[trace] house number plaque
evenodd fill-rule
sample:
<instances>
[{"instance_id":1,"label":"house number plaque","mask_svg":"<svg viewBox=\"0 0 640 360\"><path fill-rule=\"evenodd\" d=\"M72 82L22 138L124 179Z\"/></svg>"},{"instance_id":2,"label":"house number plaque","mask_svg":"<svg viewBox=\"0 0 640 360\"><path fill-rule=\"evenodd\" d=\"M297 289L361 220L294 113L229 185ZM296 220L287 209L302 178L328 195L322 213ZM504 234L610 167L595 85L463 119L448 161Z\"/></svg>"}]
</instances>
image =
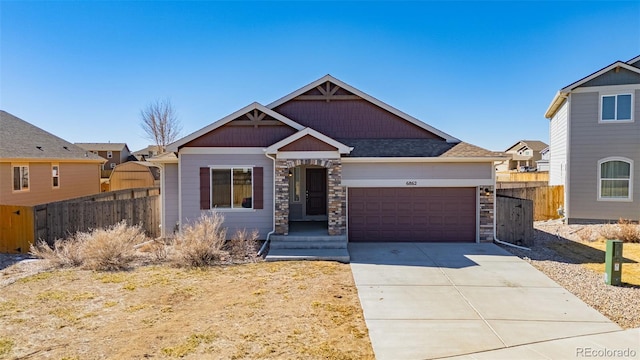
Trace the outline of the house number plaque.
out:
<instances>
[{"instance_id":1,"label":"house number plaque","mask_svg":"<svg viewBox=\"0 0 640 360\"><path fill-rule=\"evenodd\" d=\"M417 181L406 181L406 185L409 186L415 186L417 185Z\"/></svg>"}]
</instances>

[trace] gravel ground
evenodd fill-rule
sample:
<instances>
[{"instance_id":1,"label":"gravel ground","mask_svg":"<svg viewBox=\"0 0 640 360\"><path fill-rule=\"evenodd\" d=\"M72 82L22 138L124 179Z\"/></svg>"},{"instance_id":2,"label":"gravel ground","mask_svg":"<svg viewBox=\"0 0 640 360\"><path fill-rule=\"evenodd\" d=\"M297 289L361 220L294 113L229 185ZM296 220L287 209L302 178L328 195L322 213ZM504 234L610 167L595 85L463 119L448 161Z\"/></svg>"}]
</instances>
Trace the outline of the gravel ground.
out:
<instances>
[{"instance_id":1,"label":"gravel ground","mask_svg":"<svg viewBox=\"0 0 640 360\"><path fill-rule=\"evenodd\" d=\"M585 226L565 225L557 221L535 222L535 241L531 251L521 250L515 248L504 246L505 249L525 260L569 291L598 311L625 329L640 327L640 287L621 287L606 285L603 278L603 274L597 273L578 264L574 264L547 247L548 242L559 241L578 241L577 230L584 229ZM594 233L598 225L588 225Z\"/></svg>"}]
</instances>

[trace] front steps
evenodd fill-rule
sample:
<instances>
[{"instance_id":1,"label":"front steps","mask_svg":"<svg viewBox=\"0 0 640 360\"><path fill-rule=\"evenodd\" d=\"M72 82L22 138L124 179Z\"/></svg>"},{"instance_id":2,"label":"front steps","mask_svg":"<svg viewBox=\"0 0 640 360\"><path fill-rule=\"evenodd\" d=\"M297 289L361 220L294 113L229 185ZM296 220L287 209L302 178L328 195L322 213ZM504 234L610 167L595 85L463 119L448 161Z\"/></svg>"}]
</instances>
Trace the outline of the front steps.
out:
<instances>
[{"instance_id":1,"label":"front steps","mask_svg":"<svg viewBox=\"0 0 640 360\"><path fill-rule=\"evenodd\" d=\"M346 235L335 236L323 235L272 235L270 239L270 248L265 261L318 260L335 261L347 263L351 260L347 249L347 239Z\"/></svg>"}]
</instances>

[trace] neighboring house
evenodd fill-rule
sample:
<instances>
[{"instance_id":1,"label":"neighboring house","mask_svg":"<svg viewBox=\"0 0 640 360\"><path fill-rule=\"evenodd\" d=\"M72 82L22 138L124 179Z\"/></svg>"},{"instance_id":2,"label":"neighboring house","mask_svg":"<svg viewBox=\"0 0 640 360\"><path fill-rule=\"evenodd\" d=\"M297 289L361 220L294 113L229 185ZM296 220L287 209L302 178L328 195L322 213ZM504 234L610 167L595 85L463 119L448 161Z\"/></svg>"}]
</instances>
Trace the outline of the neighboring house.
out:
<instances>
[{"instance_id":1,"label":"neighboring house","mask_svg":"<svg viewBox=\"0 0 640 360\"><path fill-rule=\"evenodd\" d=\"M4 111L0 111L0 204L11 205L30 206L89 195L100 193L100 169L103 159Z\"/></svg>"},{"instance_id":2,"label":"neighboring house","mask_svg":"<svg viewBox=\"0 0 640 360\"><path fill-rule=\"evenodd\" d=\"M504 151L505 155L509 157L509 159L497 164L496 169L497 172L522 171L524 166L528 169L536 169L536 162L542 158L541 153L542 150L548 147L548 145L542 141L530 140L521 140L516 143Z\"/></svg>"},{"instance_id":3,"label":"neighboring house","mask_svg":"<svg viewBox=\"0 0 640 360\"><path fill-rule=\"evenodd\" d=\"M137 161L129 161L116 166L110 176L109 181L109 191L121 190L126 189L159 186L159 179L160 177L159 168L155 165L149 162Z\"/></svg>"},{"instance_id":4,"label":"neighboring house","mask_svg":"<svg viewBox=\"0 0 640 360\"><path fill-rule=\"evenodd\" d=\"M638 221L640 217L640 56L626 62L617 61L561 89L553 99L545 114L550 121L550 185L564 185L565 199L564 213L569 223L616 221L621 218Z\"/></svg>"},{"instance_id":5,"label":"neighboring house","mask_svg":"<svg viewBox=\"0 0 640 360\"><path fill-rule=\"evenodd\" d=\"M126 143L74 143L84 149L98 155L107 160L107 161L103 166L102 178L109 178L111 171L119 164L132 160L137 160L131 153Z\"/></svg>"},{"instance_id":6,"label":"neighboring house","mask_svg":"<svg viewBox=\"0 0 640 360\"><path fill-rule=\"evenodd\" d=\"M255 102L169 145L167 153L150 160L162 166L163 230L196 220L203 212L212 209L223 213L229 236L237 229L257 229L262 240L272 233L288 235L290 221L324 221L329 235L348 235L348 241L422 241L467 242L492 241L494 234L494 161L504 159L496 153L465 143L394 108L331 76L327 75L265 106Z\"/></svg>"},{"instance_id":7,"label":"neighboring house","mask_svg":"<svg viewBox=\"0 0 640 360\"><path fill-rule=\"evenodd\" d=\"M162 153L159 149L160 149L160 147L156 145L150 145L145 148L134 152L133 155L140 161L145 161L152 157L156 156Z\"/></svg>"},{"instance_id":8,"label":"neighboring house","mask_svg":"<svg viewBox=\"0 0 640 360\"><path fill-rule=\"evenodd\" d=\"M547 147L540 151L540 153L541 159L536 161L536 165L537 171L542 172L548 172L549 170L549 157L550 155L549 150L549 146L547 146Z\"/></svg>"}]
</instances>

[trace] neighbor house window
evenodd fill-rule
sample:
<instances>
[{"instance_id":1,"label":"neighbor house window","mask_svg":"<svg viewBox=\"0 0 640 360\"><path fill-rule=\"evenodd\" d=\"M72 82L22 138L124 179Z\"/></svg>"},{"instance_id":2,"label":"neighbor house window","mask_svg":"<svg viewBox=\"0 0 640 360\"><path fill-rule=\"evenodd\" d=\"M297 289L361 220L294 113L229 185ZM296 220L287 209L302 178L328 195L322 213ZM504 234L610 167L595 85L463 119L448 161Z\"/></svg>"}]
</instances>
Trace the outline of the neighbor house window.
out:
<instances>
[{"instance_id":1,"label":"neighbor house window","mask_svg":"<svg viewBox=\"0 0 640 360\"><path fill-rule=\"evenodd\" d=\"M601 99L601 121L632 121L632 94L619 94L615 95L604 95Z\"/></svg>"},{"instance_id":2,"label":"neighbor house window","mask_svg":"<svg viewBox=\"0 0 640 360\"><path fill-rule=\"evenodd\" d=\"M29 167L25 165L16 165L12 167L13 171L13 191L24 191L29 190Z\"/></svg>"},{"instance_id":3,"label":"neighbor house window","mask_svg":"<svg viewBox=\"0 0 640 360\"><path fill-rule=\"evenodd\" d=\"M59 165L55 164L57 165L52 165L52 184L53 188L59 188L60 185L59 180Z\"/></svg>"},{"instance_id":4,"label":"neighbor house window","mask_svg":"<svg viewBox=\"0 0 640 360\"><path fill-rule=\"evenodd\" d=\"M253 187L252 168L248 167L235 167L231 168L211 168L211 204L213 208L229 208L234 209L249 208L253 208L253 201L252 197Z\"/></svg>"},{"instance_id":5,"label":"neighbor house window","mask_svg":"<svg viewBox=\"0 0 640 360\"><path fill-rule=\"evenodd\" d=\"M624 158L608 158L599 161L598 165L599 189L599 194L598 198L602 200L623 201L632 199L632 178L633 164L632 160Z\"/></svg>"},{"instance_id":6,"label":"neighbor house window","mask_svg":"<svg viewBox=\"0 0 640 360\"><path fill-rule=\"evenodd\" d=\"M112 158L113 156L113 155L112 151L107 151L107 158Z\"/></svg>"}]
</instances>

